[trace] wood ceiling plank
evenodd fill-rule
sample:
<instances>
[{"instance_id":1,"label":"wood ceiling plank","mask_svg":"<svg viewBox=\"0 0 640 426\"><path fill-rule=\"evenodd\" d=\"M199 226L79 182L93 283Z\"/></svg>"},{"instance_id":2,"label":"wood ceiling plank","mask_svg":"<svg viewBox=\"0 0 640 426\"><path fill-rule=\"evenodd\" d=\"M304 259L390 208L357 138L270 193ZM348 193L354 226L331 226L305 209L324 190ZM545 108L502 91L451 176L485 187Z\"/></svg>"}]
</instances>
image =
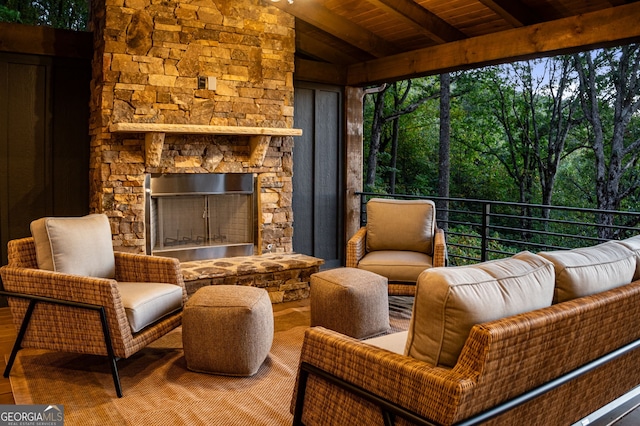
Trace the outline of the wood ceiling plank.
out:
<instances>
[{"instance_id":1,"label":"wood ceiling plank","mask_svg":"<svg viewBox=\"0 0 640 426\"><path fill-rule=\"evenodd\" d=\"M625 44L640 40L640 27L637 23L637 18L640 14L640 1L625 5L548 22L476 37L408 52L348 66L348 85L359 86L388 82L449 71L479 67L487 65L578 51L592 48Z\"/></svg>"},{"instance_id":2,"label":"wood ceiling plank","mask_svg":"<svg viewBox=\"0 0 640 426\"><path fill-rule=\"evenodd\" d=\"M519 1L513 0L480 0L482 3L495 12L508 22L514 27L520 27L541 22L542 20L535 12Z\"/></svg>"},{"instance_id":3,"label":"wood ceiling plank","mask_svg":"<svg viewBox=\"0 0 640 426\"><path fill-rule=\"evenodd\" d=\"M388 56L398 51L397 47L373 33L351 21L339 15L333 13L328 9L315 2L310 2L298 1L290 4L286 1L280 1L275 3L270 4L340 39L362 50L371 54L377 58Z\"/></svg>"},{"instance_id":4,"label":"wood ceiling plank","mask_svg":"<svg viewBox=\"0 0 640 426\"><path fill-rule=\"evenodd\" d=\"M371 4L393 15L417 29L420 32L438 43L444 43L466 38L465 34L438 17L434 14L423 8L411 0L366 0Z\"/></svg>"}]
</instances>

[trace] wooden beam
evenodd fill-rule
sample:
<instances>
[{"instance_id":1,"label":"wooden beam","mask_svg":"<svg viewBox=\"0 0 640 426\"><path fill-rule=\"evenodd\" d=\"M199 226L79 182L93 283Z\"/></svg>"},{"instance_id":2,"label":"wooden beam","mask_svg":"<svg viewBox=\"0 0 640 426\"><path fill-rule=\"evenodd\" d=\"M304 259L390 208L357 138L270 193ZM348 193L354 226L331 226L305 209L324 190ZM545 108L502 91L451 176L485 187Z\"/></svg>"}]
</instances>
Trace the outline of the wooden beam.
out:
<instances>
[{"instance_id":1,"label":"wooden beam","mask_svg":"<svg viewBox=\"0 0 640 426\"><path fill-rule=\"evenodd\" d=\"M535 24L541 22L542 20L535 12L520 1L512 0L480 0L483 4L498 14L515 28Z\"/></svg>"},{"instance_id":2,"label":"wooden beam","mask_svg":"<svg viewBox=\"0 0 640 426\"><path fill-rule=\"evenodd\" d=\"M290 5L286 0L270 4L289 13L297 18L306 22L362 50L371 54L377 58L388 56L398 51L394 45L364 28L349 20L339 15L333 13L328 9L321 5L315 2L311 2L297 1Z\"/></svg>"},{"instance_id":3,"label":"wooden beam","mask_svg":"<svg viewBox=\"0 0 640 426\"><path fill-rule=\"evenodd\" d=\"M363 140L363 103L364 93L363 89L354 87L345 87L345 121L346 171L345 218L345 241L352 237L360 227L360 196L355 193L363 191L363 172L362 168L364 155Z\"/></svg>"},{"instance_id":4,"label":"wooden beam","mask_svg":"<svg viewBox=\"0 0 640 426\"><path fill-rule=\"evenodd\" d=\"M347 77L347 68L342 66L297 58L295 60L295 67L294 78L297 80L336 85L342 86L346 85Z\"/></svg>"},{"instance_id":5,"label":"wooden beam","mask_svg":"<svg viewBox=\"0 0 640 426\"><path fill-rule=\"evenodd\" d=\"M110 132L119 133L145 133L149 132L158 133L187 134L235 135L239 135L256 136L260 135L281 136L302 136L302 129L258 127L234 126L200 125L184 124L146 123L137 123L121 122L119 123L112 123L109 128Z\"/></svg>"},{"instance_id":6,"label":"wooden beam","mask_svg":"<svg viewBox=\"0 0 640 426\"><path fill-rule=\"evenodd\" d=\"M417 4L412 0L367 0L368 2L405 22L424 35L438 43L444 43L467 38L466 35L437 16Z\"/></svg>"},{"instance_id":7,"label":"wooden beam","mask_svg":"<svg viewBox=\"0 0 640 426\"><path fill-rule=\"evenodd\" d=\"M319 41L303 32L296 32L296 52L300 52L312 57L331 63L346 65L356 62L353 57L339 50ZM365 56L365 58L370 57L371 56Z\"/></svg>"},{"instance_id":8,"label":"wooden beam","mask_svg":"<svg viewBox=\"0 0 640 426\"><path fill-rule=\"evenodd\" d=\"M93 38L92 33L58 29L42 26L33 26L21 24L5 23L0 23L0 51L31 54L79 58L91 58L93 54Z\"/></svg>"},{"instance_id":9,"label":"wooden beam","mask_svg":"<svg viewBox=\"0 0 640 426\"><path fill-rule=\"evenodd\" d=\"M640 26L637 21L640 14L640 2L634 3L521 28L504 31L413 51L348 66L348 85L359 86L402 80L410 78L521 60L574 52L595 48L626 44L640 40Z\"/></svg>"}]
</instances>

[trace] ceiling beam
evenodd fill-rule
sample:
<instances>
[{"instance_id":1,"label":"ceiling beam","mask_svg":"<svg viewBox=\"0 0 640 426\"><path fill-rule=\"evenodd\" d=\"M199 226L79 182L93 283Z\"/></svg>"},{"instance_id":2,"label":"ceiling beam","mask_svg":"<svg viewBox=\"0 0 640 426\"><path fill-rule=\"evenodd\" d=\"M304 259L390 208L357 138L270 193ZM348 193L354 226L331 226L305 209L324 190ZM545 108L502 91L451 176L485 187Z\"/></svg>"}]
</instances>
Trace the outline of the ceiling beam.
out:
<instances>
[{"instance_id":1,"label":"ceiling beam","mask_svg":"<svg viewBox=\"0 0 640 426\"><path fill-rule=\"evenodd\" d=\"M626 44L640 40L640 26L637 21L640 14L640 1L630 4L525 27L495 33L394 55L349 66L348 71L348 84L354 86L363 86L458 70L482 67L488 65L585 50L593 48Z\"/></svg>"},{"instance_id":2,"label":"ceiling beam","mask_svg":"<svg viewBox=\"0 0 640 426\"><path fill-rule=\"evenodd\" d=\"M383 10L410 25L432 40L438 43L444 43L467 38L466 35L437 16L417 4L412 0L366 0L370 3L378 8Z\"/></svg>"},{"instance_id":3,"label":"ceiling beam","mask_svg":"<svg viewBox=\"0 0 640 426\"><path fill-rule=\"evenodd\" d=\"M321 42L303 32L298 32L296 35L296 52L299 52L326 62L338 64L347 65L355 62L354 57L338 49ZM364 58L371 58L368 54Z\"/></svg>"},{"instance_id":4,"label":"ceiling beam","mask_svg":"<svg viewBox=\"0 0 640 426\"><path fill-rule=\"evenodd\" d=\"M377 58L385 57L399 50L391 43L349 20L339 15L333 13L328 9L315 2L310 2L298 1L290 4L286 1L278 1L270 4L294 16L299 19L308 23L372 55Z\"/></svg>"},{"instance_id":5,"label":"ceiling beam","mask_svg":"<svg viewBox=\"0 0 640 426\"><path fill-rule=\"evenodd\" d=\"M542 20L533 10L529 8L520 1L512 0L480 0L483 4L498 14L515 28L538 23L542 21Z\"/></svg>"},{"instance_id":6,"label":"ceiling beam","mask_svg":"<svg viewBox=\"0 0 640 426\"><path fill-rule=\"evenodd\" d=\"M347 78L346 67L333 64L324 63L296 58L295 61L295 66L294 79L301 81L307 81L342 86L346 86Z\"/></svg>"}]
</instances>

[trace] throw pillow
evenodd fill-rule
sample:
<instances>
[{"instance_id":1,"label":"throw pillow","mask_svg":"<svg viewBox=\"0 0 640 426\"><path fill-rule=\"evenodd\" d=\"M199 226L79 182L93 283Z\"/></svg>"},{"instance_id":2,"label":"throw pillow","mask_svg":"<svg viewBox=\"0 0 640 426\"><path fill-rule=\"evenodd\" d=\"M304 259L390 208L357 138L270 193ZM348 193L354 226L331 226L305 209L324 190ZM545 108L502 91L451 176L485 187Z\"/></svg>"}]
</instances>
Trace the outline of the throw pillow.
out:
<instances>
[{"instance_id":1,"label":"throw pillow","mask_svg":"<svg viewBox=\"0 0 640 426\"><path fill-rule=\"evenodd\" d=\"M636 270L636 260L633 252L621 245L610 241L595 246L539 253L540 256L544 257L554 263L556 278L556 288L553 303L557 303L597 293L630 283Z\"/></svg>"},{"instance_id":2,"label":"throw pillow","mask_svg":"<svg viewBox=\"0 0 640 426\"><path fill-rule=\"evenodd\" d=\"M633 280L640 280L640 235L639 235L623 240L621 240L616 242L624 246L635 253L636 257L636 271Z\"/></svg>"},{"instance_id":3,"label":"throw pillow","mask_svg":"<svg viewBox=\"0 0 640 426\"><path fill-rule=\"evenodd\" d=\"M64 273L102 278L115 278L115 259L113 251L111 229L107 216L102 214L93 214L84 217L42 218L32 222L30 226L36 249L36 257L39 268Z\"/></svg>"},{"instance_id":4,"label":"throw pillow","mask_svg":"<svg viewBox=\"0 0 640 426\"><path fill-rule=\"evenodd\" d=\"M366 206L367 218L367 225L366 248L367 252L382 250L400 250L421 252L432 255L433 249L433 244L432 240L435 232L435 204L429 200L403 200L381 199L376 198L369 201Z\"/></svg>"},{"instance_id":5,"label":"throw pillow","mask_svg":"<svg viewBox=\"0 0 640 426\"><path fill-rule=\"evenodd\" d=\"M552 302L554 285L554 273L552 263L534 254L527 252L522 252L510 258L486 262L480 264L456 267L442 267L425 270L418 279L408 338L405 348L405 354L433 365L451 367L455 365L471 329L476 324L486 322L549 306Z\"/></svg>"}]
</instances>

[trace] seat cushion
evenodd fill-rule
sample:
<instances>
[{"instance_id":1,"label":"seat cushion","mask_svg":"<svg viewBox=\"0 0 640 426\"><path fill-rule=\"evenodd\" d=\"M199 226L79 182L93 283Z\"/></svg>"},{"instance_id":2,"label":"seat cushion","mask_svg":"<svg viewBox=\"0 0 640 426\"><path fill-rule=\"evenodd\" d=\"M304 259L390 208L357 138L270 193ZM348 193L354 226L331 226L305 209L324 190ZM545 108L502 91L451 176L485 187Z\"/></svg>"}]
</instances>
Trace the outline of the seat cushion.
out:
<instances>
[{"instance_id":1,"label":"seat cushion","mask_svg":"<svg viewBox=\"0 0 640 426\"><path fill-rule=\"evenodd\" d=\"M161 283L117 282L121 298L127 317L132 332L135 333L160 319L166 315L176 311L182 307L182 288L176 285Z\"/></svg>"},{"instance_id":2,"label":"seat cushion","mask_svg":"<svg viewBox=\"0 0 640 426\"><path fill-rule=\"evenodd\" d=\"M379 250L368 253L362 258L358 264L358 268L372 272L385 277L391 282L408 282L415 283L422 271L433 266L432 257L423 253L408 251Z\"/></svg>"},{"instance_id":3,"label":"seat cushion","mask_svg":"<svg viewBox=\"0 0 640 426\"><path fill-rule=\"evenodd\" d=\"M36 249L37 266L42 269L78 275L102 278L115 278L115 259L113 251L111 229L107 216L102 214L93 214L82 217L71 217L59 218L47 217L33 221L30 226Z\"/></svg>"},{"instance_id":4,"label":"seat cushion","mask_svg":"<svg viewBox=\"0 0 640 426\"><path fill-rule=\"evenodd\" d=\"M492 261L474 265L455 267L442 267L427 269L418 278L413 310L404 354L436 366L454 367L473 325L549 306L552 302L554 286L554 278L553 264L541 257L528 252L522 252L510 258Z\"/></svg>"},{"instance_id":5,"label":"seat cushion","mask_svg":"<svg viewBox=\"0 0 640 426\"><path fill-rule=\"evenodd\" d=\"M617 242L635 253L636 259L636 270L635 274L633 278L634 281L640 279L640 235L639 235L623 240L617 241Z\"/></svg>"},{"instance_id":6,"label":"seat cushion","mask_svg":"<svg viewBox=\"0 0 640 426\"><path fill-rule=\"evenodd\" d=\"M634 253L622 245L612 242L607 242L595 246L565 250L538 253L555 264L556 288L553 302L557 303L597 293L630 283L636 271L636 259Z\"/></svg>"},{"instance_id":7,"label":"seat cushion","mask_svg":"<svg viewBox=\"0 0 640 426\"><path fill-rule=\"evenodd\" d=\"M433 241L435 230L435 206L433 202L428 200L402 200L380 199L375 198L369 201L366 206L367 217L366 252L381 250L400 250L421 252L429 254L433 254Z\"/></svg>"}]
</instances>

